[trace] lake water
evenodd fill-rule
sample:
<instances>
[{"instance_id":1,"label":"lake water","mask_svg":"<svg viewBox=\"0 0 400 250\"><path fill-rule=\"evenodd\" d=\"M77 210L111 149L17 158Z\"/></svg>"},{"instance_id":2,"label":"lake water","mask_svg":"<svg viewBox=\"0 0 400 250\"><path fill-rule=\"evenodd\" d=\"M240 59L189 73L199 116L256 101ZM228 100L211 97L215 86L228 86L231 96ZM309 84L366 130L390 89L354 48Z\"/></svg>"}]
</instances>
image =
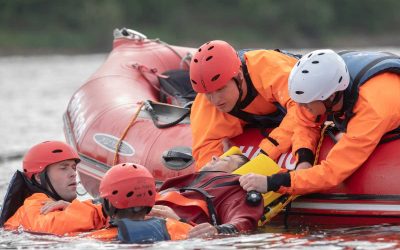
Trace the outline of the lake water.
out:
<instances>
[{"instance_id":1,"label":"lake water","mask_svg":"<svg viewBox=\"0 0 400 250\"><path fill-rule=\"evenodd\" d=\"M30 146L45 140L64 140L62 118L70 97L79 87L102 63L107 55L97 55L59 56L9 57L0 57L0 133L1 137L0 146L0 196L2 201L11 176L16 170L21 168L21 157ZM280 227L269 227L262 229L256 234L216 239L206 241L200 239L175 242L163 242L149 246L123 245L114 242L106 243L84 238L69 238L21 233L6 232L0 229L0 248L48 248L71 249L122 249L143 248L168 249L274 249L400 249L400 226L394 225L375 225L377 226L328 229L304 228L293 228L286 230ZM396 53L400 54L399 49L384 49Z\"/></svg>"}]
</instances>

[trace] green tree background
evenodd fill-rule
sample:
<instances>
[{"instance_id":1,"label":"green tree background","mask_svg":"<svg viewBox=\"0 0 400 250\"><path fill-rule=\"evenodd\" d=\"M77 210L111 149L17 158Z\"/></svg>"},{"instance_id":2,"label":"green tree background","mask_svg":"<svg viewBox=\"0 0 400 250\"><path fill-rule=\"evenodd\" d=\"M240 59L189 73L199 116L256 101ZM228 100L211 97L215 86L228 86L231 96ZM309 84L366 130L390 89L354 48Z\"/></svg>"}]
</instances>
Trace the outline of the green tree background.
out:
<instances>
[{"instance_id":1,"label":"green tree background","mask_svg":"<svg viewBox=\"0 0 400 250\"><path fill-rule=\"evenodd\" d=\"M209 40L216 39L226 40L239 47L290 48L400 46L400 14L400 1L396 0L62 0L0 0L0 54L47 53L83 53L106 52L110 50L112 45L112 32L114 28L127 27L146 34L150 38L159 38L171 44L196 47Z\"/></svg>"}]
</instances>

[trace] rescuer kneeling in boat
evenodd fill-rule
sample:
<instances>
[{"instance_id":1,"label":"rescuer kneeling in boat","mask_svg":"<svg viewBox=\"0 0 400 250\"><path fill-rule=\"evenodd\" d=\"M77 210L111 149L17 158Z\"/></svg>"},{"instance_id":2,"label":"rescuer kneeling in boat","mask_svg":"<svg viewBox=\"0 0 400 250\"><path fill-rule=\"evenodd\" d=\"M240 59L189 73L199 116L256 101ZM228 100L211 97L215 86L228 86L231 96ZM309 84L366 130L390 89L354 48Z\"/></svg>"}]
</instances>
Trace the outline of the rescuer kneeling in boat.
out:
<instances>
[{"instance_id":1,"label":"rescuer kneeling in boat","mask_svg":"<svg viewBox=\"0 0 400 250\"><path fill-rule=\"evenodd\" d=\"M83 232L102 228L106 223L106 218L103 214L101 205L95 205L90 200L82 202L76 199L77 195L76 166L80 160L78 155L73 148L63 142L57 141L47 141L36 145L29 150L24 157L23 162L23 173L17 171L12 179L5 198L0 219L0 225L9 230L21 229L31 232L64 235L70 233Z\"/></svg>"},{"instance_id":2,"label":"rescuer kneeling in boat","mask_svg":"<svg viewBox=\"0 0 400 250\"><path fill-rule=\"evenodd\" d=\"M125 243L151 243L166 240L176 240L187 239L189 230L193 227L190 224L178 221L179 218L173 219L169 218L165 219L156 217L146 217L154 205L157 196L154 178L146 168L140 165L131 163L123 163L112 167L103 177L100 184L100 195L104 210L110 218L110 227L91 233L89 236L100 239L117 239Z\"/></svg>"},{"instance_id":3,"label":"rescuer kneeling in boat","mask_svg":"<svg viewBox=\"0 0 400 250\"><path fill-rule=\"evenodd\" d=\"M248 124L260 128L265 137L261 142L259 146L266 155L275 160L283 153L287 152L291 147L297 158L297 163L307 162L312 163L314 158L314 148L316 137L308 131L303 132L299 131L293 138L293 131L298 128L295 120L296 106L289 96L288 89L288 78L291 70L297 61L297 56L278 50L246 50L236 52L231 45L223 41L216 40L203 44L193 56L190 66L190 78L193 89L198 93L191 109L191 124L193 140L193 155L196 161L196 169L198 170L214 155L221 155L224 151L223 142L243 133L244 126ZM275 128L267 135L266 128Z\"/></svg>"},{"instance_id":4,"label":"rescuer kneeling in boat","mask_svg":"<svg viewBox=\"0 0 400 250\"><path fill-rule=\"evenodd\" d=\"M385 134L389 133L393 135L384 139L398 139L400 120L400 57L391 53L379 52L369 52L345 51L338 54L331 50L318 50L305 55L296 65L290 74L289 83L289 92L292 99L299 104L298 121L299 125L310 131L320 129L313 126L313 121L307 119L306 113L311 113L314 117L318 117L321 123L325 121L328 116L333 118L336 128L343 133L340 139L321 163L312 167L303 164L302 169L286 173L280 173L268 177L252 174L240 177L241 184L245 190L256 190L260 192L277 191L282 193L297 194L304 194L328 189L338 185L358 169L373 152Z\"/></svg>"},{"instance_id":5,"label":"rescuer kneeling in boat","mask_svg":"<svg viewBox=\"0 0 400 250\"><path fill-rule=\"evenodd\" d=\"M233 234L250 232L257 228L257 224L263 214L264 206L262 198L254 200L247 192L242 189L239 183L239 179L240 175L229 173L248 162L247 156L232 155L213 159L202 171L172 178L165 181L159 190L159 196L156 201L157 206L149 214L159 216L177 218L197 224L189 232L189 237L200 237L205 238L220 234Z\"/></svg>"}]
</instances>

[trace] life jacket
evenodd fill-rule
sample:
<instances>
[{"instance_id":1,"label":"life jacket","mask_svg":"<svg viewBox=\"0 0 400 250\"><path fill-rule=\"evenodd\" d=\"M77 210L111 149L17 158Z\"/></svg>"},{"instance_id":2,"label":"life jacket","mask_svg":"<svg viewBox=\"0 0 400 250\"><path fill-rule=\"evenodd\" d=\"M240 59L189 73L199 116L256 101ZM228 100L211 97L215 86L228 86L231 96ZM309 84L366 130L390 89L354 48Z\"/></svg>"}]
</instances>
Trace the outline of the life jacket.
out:
<instances>
[{"instance_id":1,"label":"life jacket","mask_svg":"<svg viewBox=\"0 0 400 250\"><path fill-rule=\"evenodd\" d=\"M50 197L54 197L51 193L33 184L33 182L28 179L21 171L17 170L14 174L11 180L9 185L4 199L1 213L0 218L0 227L3 227L5 222L14 215L17 210L24 204L25 199L29 197L35 193L44 193Z\"/></svg>"},{"instance_id":2,"label":"life jacket","mask_svg":"<svg viewBox=\"0 0 400 250\"><path fill-rule=\"evenodd\" d=\"M140 244L147 243L152 243L160 241L170 240L171 238L168 232L166 225L166 220L164 219L154 217L150 219L144 220L139 220L121 219L116 222L116 226L118 227L118 232L117 239L125 243L136 243Z\"/></svg>"},{"instance_id":3,"label":"life jacket","mask_svg":"<svg viewBox=\"0 0 400 250\"><path fill-rule=\"evenodd\" d=\"M193 227L189 225L172 219L166 219L155 217L149 219L143 220L119 219L112 222L112 227L92 232L87 236L101 240L112 240L117 239L124 243L147 244L167 240L179 240L186 239L188 235L188 231Z\"/></svg>"},{"instance_id":4,"label":"life jacket","mask_svg":"<svg viewBox=\"0 0 400 250\"><path fill-rule=\"evenodd\" d=\"M353 110L359 96L359 88L366 82L373 77L379 74L389 72L400 74L400 57L394 54L386 52L350 51L344 51L338 53L344 60L350 75L350 81L349 85L344 92L344 101L342 111L333 115L333 120L337 128L342 132L346 132L348 123L354 115Z\"/></svg>"},{"instance_id":5,"label":"life jacket","mask_svg":"<svg viewBox=\"0 0 400 250\"><path fill-rule=\"evenodd\" d=\"M273 128L278 126L287 113L285 108L277 102L273 103L276 107L277 111L273 113L262 115L258 115L247 112L243 110L259 95L252 81L246 65L245 53L255 49L244 49L237 52L242 64L242 69L246 84L247 88L247 94L242 102L239 103L239 105L235 106L233 110L228 113L246 122L250 125L253 125L259 128L263 131L267 128ZM278 49L274 50L283 54L291 56L297 59L301 59L301 55L294 54Z\"/></svg>"}]
</instances>

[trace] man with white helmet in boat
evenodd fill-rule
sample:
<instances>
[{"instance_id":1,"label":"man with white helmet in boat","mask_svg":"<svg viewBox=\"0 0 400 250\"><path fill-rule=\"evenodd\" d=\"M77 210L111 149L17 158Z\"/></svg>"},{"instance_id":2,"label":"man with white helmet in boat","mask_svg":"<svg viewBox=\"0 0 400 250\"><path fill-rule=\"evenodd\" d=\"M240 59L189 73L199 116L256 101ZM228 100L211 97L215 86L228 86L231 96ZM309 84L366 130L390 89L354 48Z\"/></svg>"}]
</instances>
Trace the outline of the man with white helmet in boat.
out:
<instances>
[{"instance_id":1,"label":"man with white helmet in boat","mask_svg":"<svg viewBox=\"0 0 400 250\"><path fill-rule=\"evenodd\" d=\"M25 231L40 233L45 233L61 235L92 230L102 228L106 223L106 219L102 212L102 205L95 205L90 200L81 202L75 198L77 197L76 190L77 186L76 177L76 165L80 160L78 155L73 148L63 142L57 141L45 141L34 146L25 154L23 162L23 174L19 171L16 172L9 186L4 202L0 220L1 226L8 230L15 230L22 227Z\"/></svg>"},{"instance_id":2,"label":"man with white helmet in boat","mask_svg":"<svg viewBox=\"0 0 400 250\"><path fill-rule=\"evenodd\" d=\"M104 176L101 181L99 190L104 210L110 219L110 226L102 230L91 233L89 236L100 239L117 239L125 243L151 243L166 240L181 240L187 238L192 225L178 221L176 216L176 219L152 217L148 217L147 215L155 204L156 194L157 196L154 178L146 168L140 165L131 163L122 163L110 168Z\"/></svg>"},{"instance_id":3,"label":"man with white helmet in boat","mask_svg":"<svg viewBox=\"0 0 400 250\"><path fill-rule=\"evenodd\" d=\"M297 133L298 137L292 137L293 131L297 128L294 117L296 108L294 102L290 99L287 88L289 73L298 60L295 56L276 50L250 50L236 52L231 45L223 41L215 40L202 45L193 56L190 67L190 78L193 89L198 93L191 109L191 124L193 139L193 155L196 161L196 169L198 170L214 155L220 155L224 152L223 142L243 133L243 128L247 123L260 127L266 138L261 141L259 146L264 153L275 160L283 153L287 152L291 146L296 155L298 164L303 162L312 163L314 155L315 136L306 131ZM274 128L268 135L265 134L266 128Z\"/></svg>"},{"instance_id":4,"label":"man with white helmet in boat","mask_svg":"<svg viewBox=\"0 0 400 250\"><path fill-rule=\"evenodd\" d=\"M300 194L315 192L335 187L357 170L368 158L386 133L399 131L400 121L400 57L391 53L346 51L337 53L331 50L317 50L305 55L296 65L290 74L289 83L289 92L291 97L300 107L298 114L299 124L305 128L314 129L305 114L310 113L319 118L322 124L328 116L332 118L336 126L342 133L341 138L331 150L325 160L311 168L298 170L287 173L276 174L268 177L251 174L244 176L240 179L241 184L245 190L257 190L261 192L276 191L283 193Z\"/></svg>"}]
</instances>

